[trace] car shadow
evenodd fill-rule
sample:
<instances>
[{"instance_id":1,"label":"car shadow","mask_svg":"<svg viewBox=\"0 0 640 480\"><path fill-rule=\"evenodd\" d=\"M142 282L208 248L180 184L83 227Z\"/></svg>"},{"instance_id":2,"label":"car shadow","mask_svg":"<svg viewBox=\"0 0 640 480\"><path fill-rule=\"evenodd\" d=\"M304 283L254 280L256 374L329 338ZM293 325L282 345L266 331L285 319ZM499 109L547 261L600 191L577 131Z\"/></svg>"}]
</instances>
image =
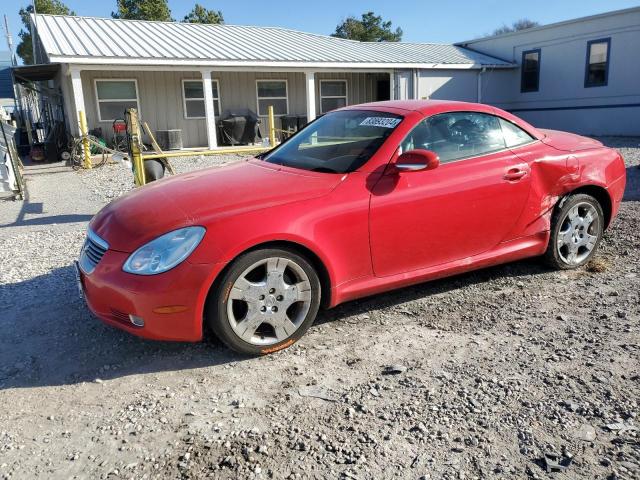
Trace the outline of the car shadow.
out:
<instances>
[{"instance_id":1,"label":"car shadow","mask_svg":"<svg viewBox=\"0 0 640 480\"><path fill-rule=\"evenodd\" d=\"M321 312L314 325L341 320L348 317L369 313L373 310L378 310L390 308L431 296L461 289L501 278L516 278L547 273L551 270L547 267L536 257L477 270L394 290L384 293L348 302L333 309Z\"/></svg>"},{"instance_id":2,"label":"car shadow","mask_svg":"<svg viewBox=\"0 0 640 480\"><path fill-rule=\"evenodd\" d=\"M0 285L0 303L3 307L3 314L0 318L0 328L3 332L0 338L0 389L63 385L111 379L130 375L205 367L237 361L246 358L229 351L214 339L199 343L159 342L144 340L104 324L88 310L77 289L74 268L70 265L53 270L49 273L16 283Z\"/></svg>"},{"instance_id":3,"label":"car shadow","mask_svg":"<svg viewBox=\"0 0 640 480\"><path fill-rule=\"evenodd\" d=\"M32 202L28 190L26 190L19 210L15 218L12 222L4 223L0 222L0 227L7 227L38 226L58 224L79 223L87 222L93 218L94 214L68 214L40 216L35 215L44 215L44 204L41 202Z\"/></svg>"},{"instance_id":4,"label":"car shadow","mask_svg":"<svg viewBox=\"0 0 640 480\"><path fill-rule=\"evenodd\" d=\"M113 379L134 375L170 371L190 370L242 361L250 358L235 353L210 336L202 343L159 342L141 339L102 323L90 313L78 293L73 266L65 266L43 275L19 282L0 286L0 303L5 307L0 323L3 334L0 338L0 389L56 386ZM382 309L432 295L462 288L499 277L529 275L547 271L535 262L524 261L439 280L347 303L319 313L317 326L374 310Z\"/></svg>"},{"instance_id":5,"label":"car shadow","mask_svg":"<svg viewBox=\"0 0 640 480\"><path fill-rule=\"evenodd\" d=\"M634 166L630 166L626 168L626 184L625 191L623 197L623 201L640 201L640 165L636 165Z\"/></svg>"}]
</instances>

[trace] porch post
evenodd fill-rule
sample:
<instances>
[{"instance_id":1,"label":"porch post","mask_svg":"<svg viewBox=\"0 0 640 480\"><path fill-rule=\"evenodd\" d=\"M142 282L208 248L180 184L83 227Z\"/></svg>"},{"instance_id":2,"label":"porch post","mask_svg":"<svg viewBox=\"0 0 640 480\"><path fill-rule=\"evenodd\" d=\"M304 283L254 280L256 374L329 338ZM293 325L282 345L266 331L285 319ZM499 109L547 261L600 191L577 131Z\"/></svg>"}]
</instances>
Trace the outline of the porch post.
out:
<instances>
[{"instance_id":1,"label":"porch post","mask_svg":"<svg viewBox=\"0 0 640 480\"><path fill-rule=\"evenodd\" d=\"M395 100L395 77L394 72L392 69L389 73L390 85L390 100Z\"/></svg>"},{"instance_id":2,"label":"porch post","mask_svg":"<svg viewBox=\"0 0 640 480\"><path fill-rule=\"evenodd\" d=\"M306 96L307 121L309 122L313 121L316 117L316 100L315 77L315 72L305 72Z\"/></svg>"},{"instance_id":3,"label":"porch post","mask_svg":"<svg viewBox=\"0 0 640 480\"><path fill-rule=\"evenodd\" d=\"M80 133L79 120L79 116L78 112L82 111L86 113L84 101L83 90L80 72L82 71L76 67L71 67L70 70L71 82L73 99L73 103L75 111L68 113L72 130L72 134L77 135Z\"/></svg>"},{"instance_id":4,"label":"porch post","mask_svg":"<svg viewBox=\"0 0 640 480\"><path fill-rule=\"evenodd\" d=\"M205 107L206 130L207 132L208 148L213 149L217 148L216 123L213 99L212 91L211 72L210 70L201 70L202 77Z\"/></svg>"}]
</instances>

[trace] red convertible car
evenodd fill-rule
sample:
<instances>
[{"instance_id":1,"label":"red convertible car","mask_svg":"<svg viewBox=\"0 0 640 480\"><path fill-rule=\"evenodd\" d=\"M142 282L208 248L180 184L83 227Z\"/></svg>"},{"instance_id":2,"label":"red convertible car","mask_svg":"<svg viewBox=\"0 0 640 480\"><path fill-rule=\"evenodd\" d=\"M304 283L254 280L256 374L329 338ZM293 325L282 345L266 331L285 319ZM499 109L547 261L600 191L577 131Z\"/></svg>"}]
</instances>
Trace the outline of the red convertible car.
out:
<instances>
[{"instance_id":1,"label":"red convertible car","mask_svg":"<svg viewBox=\"0 0 640 480\"><path fill-rule=\"evenodd\" d=\"M206 326L232 349L249 354L266 354L290 346L309 329L320 307L330 308L345 301L441 277L527 257L541 256L554 268L571 269L584 265L594 254L606 228L618 211L625 185L625 166L619 153L592 139L562 132L537 129L509 113L487 105L444 101L390 101L347 107L322 116L282 144L260 156L227 166L192 172L151 183L110 203L93 218L78 262L80 286L91 310L106 323L143 337L162 340L199 341Z\"/></svg>"}]
</instances>

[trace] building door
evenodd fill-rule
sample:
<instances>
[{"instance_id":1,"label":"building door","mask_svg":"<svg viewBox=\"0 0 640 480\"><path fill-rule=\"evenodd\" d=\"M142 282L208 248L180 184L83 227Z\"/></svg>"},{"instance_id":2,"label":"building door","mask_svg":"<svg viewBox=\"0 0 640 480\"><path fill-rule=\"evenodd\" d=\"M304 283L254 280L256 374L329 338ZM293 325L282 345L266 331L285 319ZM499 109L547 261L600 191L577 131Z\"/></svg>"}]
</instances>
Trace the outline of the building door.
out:
<instances>
[{"instance_id":1,"label":"building door","mask_svg":"<svg viewBox=\"0 0 640 480\"><path fill-rule=\"evenodd\" d=\"M383 101L390 100L390 80L387 78L381 78L376 81L376 96L375 101Z\"/></svg>"}]
</instances>

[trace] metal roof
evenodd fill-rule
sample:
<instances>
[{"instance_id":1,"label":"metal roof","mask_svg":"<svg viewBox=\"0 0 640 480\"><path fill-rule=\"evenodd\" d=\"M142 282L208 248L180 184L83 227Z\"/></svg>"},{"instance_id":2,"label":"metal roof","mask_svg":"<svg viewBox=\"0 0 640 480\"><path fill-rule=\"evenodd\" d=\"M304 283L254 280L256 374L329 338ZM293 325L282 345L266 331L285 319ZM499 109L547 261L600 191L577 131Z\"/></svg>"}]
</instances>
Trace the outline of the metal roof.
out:
<instances>
[{"instance_id":1,"label":"metal roof","mask_svg":"<svg viewBox=\"0 0 640 480\"><path fill-rule=\"evenodd\" d=\"M62 67L59 63L50 63L48 64L25 65L12 68L15 79L17 83L21 83L33 81L42 81L54 79Z\"/></svg>"},{"instance_id":2,"label":"metal roof","mask_svg":"<svg viewBox=\"0 0 640 480\"><path fill-rule=\"evenodd\" d=\"M423 43L360 42L281 28L227 25L194 24L177 22L157 22L74 16L38 15L33 17L40 40L50 62L104 64L222 66L227 65L315 66L363 68L372 66L401 68L455 68L510 67L512 63L455 45Z\"/></svg>"}]
</instances>

